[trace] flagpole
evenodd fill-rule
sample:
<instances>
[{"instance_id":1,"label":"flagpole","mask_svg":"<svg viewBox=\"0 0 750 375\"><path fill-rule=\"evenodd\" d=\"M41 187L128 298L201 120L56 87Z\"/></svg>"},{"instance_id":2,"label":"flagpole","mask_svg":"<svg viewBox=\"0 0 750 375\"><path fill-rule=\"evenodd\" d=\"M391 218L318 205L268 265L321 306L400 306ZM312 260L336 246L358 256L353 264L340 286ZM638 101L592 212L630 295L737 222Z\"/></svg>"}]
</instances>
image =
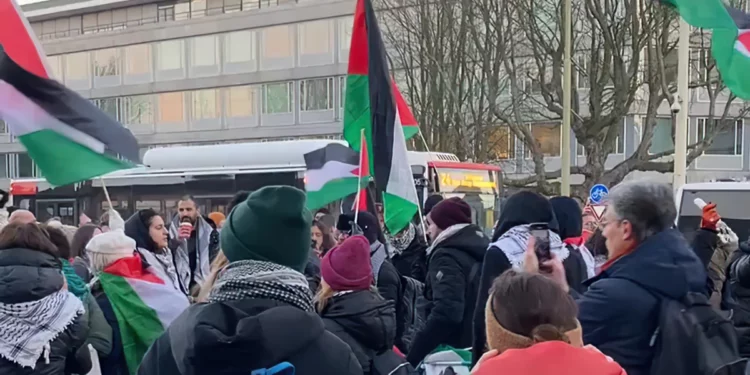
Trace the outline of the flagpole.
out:
<instances>
[{"instance_id":1,"label":"flagpole","mask_svg":"<svg viewBox=\"0 0 750 375\"><path fill-rule=\"evenodd\" d=\"M680 18L678 50L677 98L675 98L677 105L681 107L677 115L675 126L675 152L673 160L673 189L679 189L686 181L687 155L687 136L689 116L688 88L689 60L689 49L690 27L684 19Z\"/></svg>"},{"instance_id":2,"label":"flagpole","mask_svg":"<svg viewBox=\"0 0 750 375\"><path fill-rule=\"evenodd\" d=\"M109 194L105 183L103 178L101 177L99 177L103 190L104 194L109 206L110 210L113 210L114 208Z\"/></svg>"},{"instance_id":3,"label":"flagpole","mask_svg":"<svg viewBox=\"0 0 750 375\"><path fill-rule=\"evenodd\" d=\"M358 189L356 194L355 203L355 215L354 222L357 223L358 221L358 217L360 210L360 201L362 193L362 184L363 170L362 172L364 157L364 150L360 147L359 167L358 180ZM365 138L365 130L363 127L361 130L360 146Z\"/></svg>"},{"instance_id":4,"label":"flagpole","mask_svg":"<svg viewBox=\"0 0 750 375\"><path fill-rule=\"evenodd\" d=\"M571 131L571 93L571 75L572 67L571 63L572 47L572 0L564 0L564 6L563 10L564 14L564 55L563 60L564 64L563 79L563 98L562 129L561 140L562 144L561 149L561 163L560 196L570 196L571 145L570 135Z\"/></svg>"}]
</instances>

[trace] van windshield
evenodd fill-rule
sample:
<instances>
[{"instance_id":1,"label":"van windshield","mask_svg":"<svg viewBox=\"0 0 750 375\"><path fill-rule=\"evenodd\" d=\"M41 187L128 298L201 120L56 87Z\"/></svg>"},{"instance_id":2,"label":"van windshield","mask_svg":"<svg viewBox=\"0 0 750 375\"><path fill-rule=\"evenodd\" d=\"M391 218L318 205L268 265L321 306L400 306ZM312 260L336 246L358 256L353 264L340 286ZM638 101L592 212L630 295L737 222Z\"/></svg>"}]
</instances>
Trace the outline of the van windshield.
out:
<instances>
[{"instance_id":1,"label":"van windshield","mask_svg":"<svg viewBox=\"0 0 750 375\"><path fill-rule=\"evenodd\" d=\"M696 231L699 228L701 219L701 211L694 203L694 198L700 198L707 202L711 202L717 204L717 209L723 220L738 236L741 241L746 241L750 236L750 190L702 190L696 191L685 190L682 197L681 206L679 210L678 228L685 236L691 244Z\"/></svg>"}]
</instances>

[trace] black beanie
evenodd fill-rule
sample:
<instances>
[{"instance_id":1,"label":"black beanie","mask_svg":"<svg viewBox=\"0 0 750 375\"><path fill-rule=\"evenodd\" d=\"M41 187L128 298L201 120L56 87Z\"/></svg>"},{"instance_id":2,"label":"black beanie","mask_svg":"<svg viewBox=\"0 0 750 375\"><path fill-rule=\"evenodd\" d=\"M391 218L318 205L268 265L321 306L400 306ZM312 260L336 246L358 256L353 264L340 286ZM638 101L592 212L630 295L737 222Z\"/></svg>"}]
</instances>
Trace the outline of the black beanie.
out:
<instances>
[{"instance_id":1,"label":"black beanie","mask_svg":"<svg viewBox=\"0 0 750 375\"><path fill-rule=\"evenodd\" d=\"M380 231L378 219L372 214L370 212L362 211L357 215L357 224L363 232L362 234L367 238L370 244L374 243L376 241L380 240ZM350 222L354 222L354 213L350 214L341 214L338 219L336 227L339 231L350 231L352 230Z\"/></svg>"},{"instance_id":2,"label":"black beanie","mask_svg":"<svg viewBox=\"0 0 750 375\"><path fill-rule=\"evenodd\" d=\"M423 207L423 215L426 216L430 213L435 206L443 200L443 196L435 194L428 197L425 201Z\"/></svg>"},{"instance_id":3,"label":"black beanie","mask_svg":"<svg viewBox=\"0 0 750 375\"><path fill-rule=\"evenodd\" d=\"M559 231L559 226L554 214L552 207L548 199L538 193L530 191L521 191L509 197L503 207L499 218L494 230L492 241L496 241L506 232L515 226L524 225L535 223L548 223L549 229L555 232Z\"/></svg>"}]
</instances>

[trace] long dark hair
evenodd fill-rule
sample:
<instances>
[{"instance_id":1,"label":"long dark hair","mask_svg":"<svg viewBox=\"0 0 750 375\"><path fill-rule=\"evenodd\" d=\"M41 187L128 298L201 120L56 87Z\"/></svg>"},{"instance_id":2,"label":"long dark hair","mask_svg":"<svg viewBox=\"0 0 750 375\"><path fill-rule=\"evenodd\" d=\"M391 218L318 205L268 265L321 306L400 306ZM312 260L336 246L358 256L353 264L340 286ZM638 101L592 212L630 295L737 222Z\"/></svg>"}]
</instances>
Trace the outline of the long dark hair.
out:
<instances>
[{"instance_id":1,"label":"long dark hair","mask_svg":"<svg viewBox=\"0 0 750 375\"><path fill-rule=\"evenodd\" d=\"M71 242L70 251L70 257L73 258L78 257L87 258L86 253L86 246L93 236L96 230L102 230L99 226L90 223L82 226L78 228L73 237Z\"/></svg>"},{"instance_id":2,"label":"long dark hair","mask_svg":"<svg viewBox=\"0 0 750 375\"><path fill-rule=\"evenodd\" d=\"M0 232L0 250L16 248L23 248L42 252L53 256L59 259L59 254L57 248L50 238L46 230L36 223L20 223L17 222L6 225Z\"/></svg>"},{"instance_id":3,"label":"long dark hair","mask_svg":"<svg viewBox=\"0 0 750 375\"><path fill-rule=\"evenodd\" d=\"M515 271L511 269L505 272L494 281L491 292L491 308L497 322L506 330L532 339L536 342L551 341L555 340L569 342L566 332L577 328L578 324L576 319L578 311L576 303L564 290L553 281L543 275Z\"/></svg>"},{"instance_id":4,"label":"long dark hair","mask_svg":"<svg viewBox=\"0 0 750 375\"><path fill-rule=\"evenodd\" d=\"M46 225L41 226L47 233L50 239L57 249L57 253L61 259L71 259L71 250L70 243L67 237L64 232L60 229Z\"/></svg>"},{"instance_id":5,"label":"long dark hair","mask_svg":"<svg viewBox=\"0 0 750 375\"><path fill-rule=\"evenodd\" d=\"M320 252L321 250L321 256L331 249L336 245L331 232L331 227L328 226L321 221L317 220L313 221L313 225L320 230L323 236L321 247Z\"/></svg>"}]
</instances>

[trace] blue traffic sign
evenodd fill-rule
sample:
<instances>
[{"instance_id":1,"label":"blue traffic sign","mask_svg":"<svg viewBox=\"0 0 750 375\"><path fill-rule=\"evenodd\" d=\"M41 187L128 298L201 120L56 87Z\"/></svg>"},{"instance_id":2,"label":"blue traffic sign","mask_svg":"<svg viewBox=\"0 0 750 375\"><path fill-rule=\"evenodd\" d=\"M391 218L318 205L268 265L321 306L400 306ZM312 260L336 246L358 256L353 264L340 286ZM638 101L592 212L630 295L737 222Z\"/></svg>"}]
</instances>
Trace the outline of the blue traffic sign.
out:
<instances>
[{"instance_id":1,"label":"blue traffic sign","mask_svg":"<svg viewBox=\"0 0 750 375\"><path fill-rule=\"evenodd\" d=\"M592 204L599 204L603 202L607 197L609 192L607 187L602 184L595 184L590 190L590 194L589 199Z\"/></svg>"}]
</instances>

